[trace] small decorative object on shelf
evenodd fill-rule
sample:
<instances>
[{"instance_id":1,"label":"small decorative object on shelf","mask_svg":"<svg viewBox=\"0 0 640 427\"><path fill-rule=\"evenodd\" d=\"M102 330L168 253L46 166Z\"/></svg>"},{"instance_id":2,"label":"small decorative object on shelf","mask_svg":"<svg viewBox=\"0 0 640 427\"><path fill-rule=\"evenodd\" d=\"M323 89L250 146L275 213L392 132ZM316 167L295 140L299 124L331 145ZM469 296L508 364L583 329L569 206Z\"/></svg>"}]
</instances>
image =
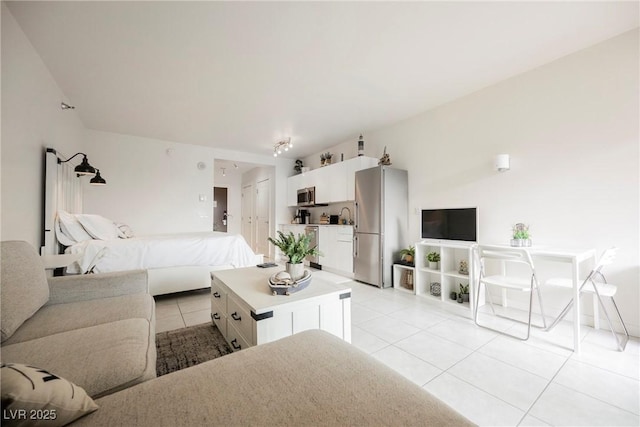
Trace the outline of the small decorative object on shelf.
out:
<instances>
[{"instance_id":1,"label":"small decorative object on shelf","mask_svg":"<svg viewBox=\"0 0 640 427\"><path fill-rule=\"evenodd\" d=\"M295 162L294 170L299 174L303 172L303 161L299 159L298 158Z\"/></svg>"},{"instance_id":2,"label":"small decorative object on shelf","mask_svg":"<svg viewBox=\"0 0 640 427\"><path fill-rule=\"evenodd\" d=\"M430 285L430 294L434 296L440 296L441 294L441 284L438 282L432 282Z\"/></svg>"},{"instance_id":3,"label":"small decorative object on shelf","mask_svg":"<svg viewBox=\"0 0 640 427\"><path fill-rule=\"evenodd\" d=\"M359 137L358 144L358 156L363 156L364 154L364 142L362 133Z\"/></svg>"},{"instance_id":4,"label":"small decorative object on shelf","mask_svg":"<svg viewBox=\"0 0 640 427\"><path fill-rule=\"evenodd\" d=\"M518 223L513 226L513 232L512 239L509 244L513 247L530 247L531 243L529 230L529 226L522 223Z\"/></svg>"},{"instance_id":5,"label":"small decorative object on shelf","mask_svg":"<svg viewBox=\"0 0 640 427\"><path fill-rule=\"evenodd\" d=\"M469 274L468 269L468 264L466 260L461 260L459 263L458 273L463 275L467 275Z\"/></svg>"},{"instance_id":6,"label":"small decorative object on shelf","mask_svg":"<svg viewBox=\"0 0 640 427\"><path fill-rule=\"evenodd\" d=\"M321 154L320 158L321 160L321 166L326 166L331 164L332 162L332 156L333 156L330 152L326 152L328 153Z\"/></svg>"},{"instance_id":7,"label":"small decorative object on shelf","mask_svg":"<svg viewBox=\"0 0 640 427\"><path fill-rule=\"evenodd\" d=\"M409 248L402 249L400 252L401 258L401 260L408 264L414 266L415 248L414 246L409 246Z\"/></svg>"},{"instance_id":8,"label":"small decorative object on shelf","mask_svg":"<svg viewBox=\"0 0 640 427\"><path fill-rule=\"evenodd\" d=\"M457 301L458 296L457 292L453 291L451 292L450 293L450 299L455 301L456 299Z\"/></svg>"},{"instance_id":9,"label":"small decorative object on shelf","mask_svg":"<svg viewBox=\"0 0 640 427\"><path fill-rule=\"evenodd\" d=\"M386 147L385 145L383 155L378 163L378 165L388 166L392 164L390 158L390 157L386 152Z\"/></svg>"},{"instance_id":10,"label":"small decorative object on shelf","mask_svg":"<svg viewBox=\"0 0 640 427\"><path fill-rule=\"evenodd\" d=\"M414 285L413 270L407 269L403 269L401 279L401 286L407 289L412 290Z\"/></svg>"},{"instance_id":11,"label":"small decorative object on shelf","mask_svg":"<svg viewBox=\"0 0 640 427\"><path fill-rule=\"evenodd\" d=\"M427 254L426 257L429 264L429 268L431 269L438 270L439 267L440 255L439 253L434 251Z\"/></svg>"}]
</instances>

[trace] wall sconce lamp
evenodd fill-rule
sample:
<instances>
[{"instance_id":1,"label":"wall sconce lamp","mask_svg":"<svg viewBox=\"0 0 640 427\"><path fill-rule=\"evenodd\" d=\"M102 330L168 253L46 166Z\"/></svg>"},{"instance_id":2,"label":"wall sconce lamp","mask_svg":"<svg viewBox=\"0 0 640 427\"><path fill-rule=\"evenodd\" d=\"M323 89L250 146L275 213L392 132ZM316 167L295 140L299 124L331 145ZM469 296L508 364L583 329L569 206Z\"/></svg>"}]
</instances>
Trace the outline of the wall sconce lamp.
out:
<instances>
[{"instance_id":1,"label":"wall sconce lamp","mask_svg":"<svg viewBox=\"0 0 640 427\"><path fill-rule=\"evenodd\" d=\"M510 170L510 158L509 154L498 154L495 158L495 169L499 172L504 172Z\"/></svg>"},{"instance_id":2,"label":"wall sconce lamp","mask_svg":"<svg viewBox=\"0 0 640 427\"><path fill-rule=\"evenodd\" d=\"M274 151L273 156L276 157L284 151L288 151L289 148L292 148L293 145L290 137L276 143L274 146Z\"/></svg>"},{"instance_id":3,"label":"wall sconce lamp","mask_svg":"<svg viewBox=\"0 0 640 427\"><path fill-rule=\"evenodd\" d=\"M226 168L221 168L223 178L225 175L226 177Z\"/></svg>"},{"instance_id":4,"label":"wall sconce lamp","mask_svg":"<svg viewBox=\"0 0 640 427\"><path fill-rule=\"evenodd\" d=\"M78 152L67 160L61 160L58 156L58 164L65 163L70 161L79 155L82 155L83 157L81 164L76 166L74 170L78 177L82 175L94 175L90 182L91 184L96 185L106 185L106 181L101 176L98 170L89 164L86 154Z\"/></svg>"}]
</instances>

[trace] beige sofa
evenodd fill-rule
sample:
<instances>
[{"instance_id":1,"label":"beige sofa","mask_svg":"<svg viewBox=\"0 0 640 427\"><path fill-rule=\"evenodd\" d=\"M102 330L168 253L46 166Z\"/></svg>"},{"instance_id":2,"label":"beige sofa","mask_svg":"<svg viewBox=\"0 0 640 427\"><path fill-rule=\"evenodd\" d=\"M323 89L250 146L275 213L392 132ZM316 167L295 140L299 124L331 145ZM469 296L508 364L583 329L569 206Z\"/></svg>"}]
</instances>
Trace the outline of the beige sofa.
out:
<instances>
[{"instance_id":1,"label":"beige sofa","mask_svg":"<svg viewBox=\"0 0 640 427\"><path fill-rule=\"evenodd\" d=\"M364 426L395 425L464 426L473 424L421 388L350 344L326 332L317 330L303 332L281 340L254 347L154 379L155 370L154 303L146 291L145 272L57 278L46 279L39 258L33 249L23 242L2 242L2 361L29 364L46 369L84 388L100 408L72 422L74 426L182 426L219 425L360 425Z\"/></svg>"},{"instance_id":2,"label":"beige sofa","mask_svg":"<svg viewBox=\"0 0 640 427\"><path fill-rule=\"evenodd\" d=\"M6 241L1 244L1 354L2 362L27 364L51 371L82 387L92 398L103 396L156 377L155 304L147 289L146 271L93 275L54 277L47 279L42 261L34 248L24 241Z\"/></svg>"}]
</instances>

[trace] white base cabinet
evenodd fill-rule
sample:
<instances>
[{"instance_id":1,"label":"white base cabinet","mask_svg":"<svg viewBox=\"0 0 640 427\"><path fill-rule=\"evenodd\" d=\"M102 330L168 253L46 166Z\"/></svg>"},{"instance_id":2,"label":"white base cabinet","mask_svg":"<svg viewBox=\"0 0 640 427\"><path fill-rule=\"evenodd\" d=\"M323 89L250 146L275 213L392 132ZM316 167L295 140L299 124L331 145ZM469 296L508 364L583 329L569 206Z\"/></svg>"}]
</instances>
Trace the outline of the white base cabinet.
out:
<instances>
[{"instance_id":1,"label":"white base cabinet","mask_svg":"<svg viewBox=\"0 0 640 427\"><path fill-rule=\"evenodd\" d=\"M307 288L288 296L280 295L272 295L267 283L268 278L277 271L285 270L283 265L275 268L265 269L253 267L221 271L212 273L211 300L211 318L234 351L269 342L310 329L322 329L335 335L351 343L351 288L314 278Z\"/></svg>"},{"instance_id":2,"label":"white base cabinet","mask_svg":"<svg viewBox=\"0 0 640 427\"><path fill-rule=\"evenodd\" d=\"M473 260L472 248L475 243L457 242L452 242L440 240L424 240L415 244L416 249L415 256L415 294L464 307L473 311L475 294L476 278ZM452 298L451 293L460 293L460 285L469 289L469 300L459 303L457 299ZM426 256L432 252L438 253L441 257L438 266L430 266ZM466 263L467 273L461 272L461 262ZM480 305L484 305L484 296L481 295Z\"/></svg>"}]
</instances>

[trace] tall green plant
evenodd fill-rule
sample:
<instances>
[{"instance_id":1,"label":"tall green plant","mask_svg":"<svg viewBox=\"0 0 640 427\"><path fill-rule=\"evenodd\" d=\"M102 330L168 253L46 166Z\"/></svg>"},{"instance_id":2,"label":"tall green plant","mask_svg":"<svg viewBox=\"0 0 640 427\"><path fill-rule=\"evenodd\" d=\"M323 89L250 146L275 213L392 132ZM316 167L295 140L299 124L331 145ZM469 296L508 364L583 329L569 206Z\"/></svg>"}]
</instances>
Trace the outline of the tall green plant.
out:
<instances>
[{"instance_id":1,"label":"tall green plant","mask_svg":"<svg viewBox=\"0 0 640 427\"><path fill-rule=\"evenodd\" d=\"M278 236L276 240L269 236L268 241L277 247L289 258L289 262L293 264L298 264L302 262L307 255L322 255L316 246L311 247L310 241L311 243L312 234L300 234L296 237L292 232L285 234L278 230Z\"/></svg>"}]
</instances>

